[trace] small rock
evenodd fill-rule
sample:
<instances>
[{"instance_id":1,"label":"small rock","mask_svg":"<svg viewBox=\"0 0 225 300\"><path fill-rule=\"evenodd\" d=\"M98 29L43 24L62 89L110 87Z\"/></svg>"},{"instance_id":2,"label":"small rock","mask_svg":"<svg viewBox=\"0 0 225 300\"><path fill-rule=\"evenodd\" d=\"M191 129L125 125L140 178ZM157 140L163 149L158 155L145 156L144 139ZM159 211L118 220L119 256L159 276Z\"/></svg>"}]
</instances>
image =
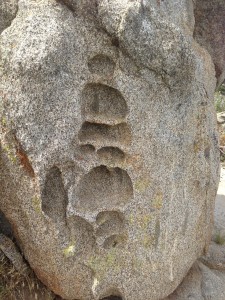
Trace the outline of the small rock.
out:
<instances>
[{"instance_id":1,"label":"small rock","mask_svg":"<svg viewBox=\"0 0 225 300\"><path fill-rule=\"evenodd\" d=\"M11 239L2 234L0 234L0 249L11 262L14 266L17 271L22 274L25 275L27 274L28 270L27 266L24 260L19 251L14 244Z\"/></svg>"}]
</instances>

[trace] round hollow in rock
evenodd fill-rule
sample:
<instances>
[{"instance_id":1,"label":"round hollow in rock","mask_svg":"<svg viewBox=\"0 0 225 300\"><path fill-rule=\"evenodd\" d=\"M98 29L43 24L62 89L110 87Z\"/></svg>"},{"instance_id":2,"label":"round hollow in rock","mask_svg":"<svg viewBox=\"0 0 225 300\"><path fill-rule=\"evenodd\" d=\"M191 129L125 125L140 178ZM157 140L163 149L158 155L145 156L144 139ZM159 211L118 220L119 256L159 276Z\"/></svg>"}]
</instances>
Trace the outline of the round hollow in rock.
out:
<instances>
[{"instance_id":1,"label":"round hollow in rock","mask_svg":"<svg viewBox=\"0 0 225 300\"><path fill-rule=\"evenodd\" d=\"M131 142L131 131L129 126L125 123L120 124L112 126L103 124L92 123L88 122L84 122L79 132L78 137L82 145L83 144L90 144L97 148L108 147L110 146L123 148L129 146Z\"/></svg>"},{"instance_id":2,"label":"round hollow in rock","mask_svg":"<svg viewBox=\"0 0 225 300\"><path fill-rule=\"evenodd\" d=\"M107 85L96 83L92 83L85 86L82 95L82 114L85 120L94 123L108 124L109 125L118 124L124 122L128 113L128 108L125 100L120 91Z\"/></svg>"},{"instance_id":3,"label":"round hollow in rock","mask_svg":"<svg viewBox=\"0 0 225 300\"><path fill-rule=\"evenodd\" d=\"M96 233L97 236L107 238L112 235L119 234L125 231L125 222L123 214L119 212L115 211L103 211L98 214L96 219L96 223L98 226Z\"/></svg>"},{"instance_id":4,"label":"round hollow in rock","mask_svg":"<svg viewBox=\"0 0 225 300\"><path fill-rule=\"evenodd\" d=\"M64 221L66 217L66 210L68 202L68 198L67 193L64 186L61 172L58 167L54 166L48 172L46 176L45 183L42 193L41 197L42 199L42 211L52 219L56 222L60 221Z\"/></svg>"},{"instance_id":5,"label":"round hollow in rock","mask_svg":"<svg viewBox=\"0 0 225 300\"><path fill-rule=\"evenodd\" d=\"M117 164L121 164L125 161L125 157L126 157L124 152L117 147L103 147L97 151L97 154L99 158L104 164L109 165Z\"/></svg>"},{"instance_id":6,"label":"round hollow in rock","mask_svg":"<svg viewBox=\"0 0 225 300\"><path fill-rule=\"evenodd\" d=\"M78 191L77 196L78 200L76 204L76 209L85 212L91 212L101 210L105 208L110 210L116 208L126 205L133 197L133 187L132 182L127 172L117 167L115 168L108 168L102 165L92 169L90 172L83 176L78 186Z\"/></svg>"}]
</instances>

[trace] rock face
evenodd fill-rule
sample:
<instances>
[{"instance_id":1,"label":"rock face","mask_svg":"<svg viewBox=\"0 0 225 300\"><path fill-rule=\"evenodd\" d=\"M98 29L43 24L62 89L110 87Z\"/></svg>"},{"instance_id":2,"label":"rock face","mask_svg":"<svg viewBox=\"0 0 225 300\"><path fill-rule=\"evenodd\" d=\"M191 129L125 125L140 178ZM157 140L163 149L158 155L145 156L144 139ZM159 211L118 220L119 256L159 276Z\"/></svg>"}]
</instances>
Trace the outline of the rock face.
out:
<instances>
[{"instance_id":1,"label":"rock face","mask_svg":"<svg viewBox=\"0 0 225 300\"><path fill-rule=\"evenodd\" d=\"M211 269L202 263L197 261L191 269L180 286L178 288L173 294L163 300L205 300L209 299L220 300L225 299L225 292L224 288L225 280L225 271L219 271L215 269ZM224 247L223 250L224 252Z\"/></svg>"},{"instance_id":2,"label":"rock face","mask_svg":"<svg viewBox=\"0 0 225 300\"><path fill-rule=\"evenodd\" d=\"M15 18L18 8L18 0L5 0L0 2L0 33L11 24L12 20Z\"/></svg>"},{"instance_id":3,"label":"rock face","mask_svg":"<svg viewBox=\"0 0 225 300\"><path fill-rule=\"evenodd\" d=\"M17 15L9 27L2 32L0 41L1 77L1 89L0 208L11 223L14 233L27 260L38 276L49 288L66 299L99 299L111 295L120 296L126 300L161 299L172 293L185 276L192 265L207 247L210 240L214 202L217 187L219 162L213 96L216 83L214 66L208 53L193 40L194 16L191 1L173 1L173 5L162 1L58 1L36 1L20 0Z\"/></svg>"},{"instance_id":4,"label":"rock face","mask_svg":"<svg viewBox=\"0 0 225 300\"><path fill-rule=\"evenodd\" d=\"M194 35L197 41L203 46L207 49L212 57L215 66L217 81L218 86L221 85L225 78L225 38L224 40L225 32L225 6L223 0L216 0L212 1L208 0L196 0L195 3L195 19L196 19Z\"/></svg>"},{"instance_id":5,"label":"rock face","mask_svg":"<svg viewBox=\"0 0 225 300\"><path fill-rule=\"evenodd\" d=\"M225 299L225 247L224 229L225 223L224 213L225 193L225 170L221 167L221 172L219 188L217 193L214 217L214 233L206 255L202 256L192 267L178 288L169 296L163 300L209 300L207 299L220 300Z\"/></svg>"},{"instance_id":6,"label":"rock face","mask_svg":"<svg viewBox=\"0 0 225 300\"><path fill-rule=\"evenodd\" d=\"M206 300L210 299L217 300L221 300L225 299L225 247L224 222L225 185L225 170L221 167L220 183L216 198L216 202L214 216L214 230L211 243L210 244L206 255L202 256L198 261L196 261L178 288L169 296L163 300Z\"/></svg>"}]
</instances>

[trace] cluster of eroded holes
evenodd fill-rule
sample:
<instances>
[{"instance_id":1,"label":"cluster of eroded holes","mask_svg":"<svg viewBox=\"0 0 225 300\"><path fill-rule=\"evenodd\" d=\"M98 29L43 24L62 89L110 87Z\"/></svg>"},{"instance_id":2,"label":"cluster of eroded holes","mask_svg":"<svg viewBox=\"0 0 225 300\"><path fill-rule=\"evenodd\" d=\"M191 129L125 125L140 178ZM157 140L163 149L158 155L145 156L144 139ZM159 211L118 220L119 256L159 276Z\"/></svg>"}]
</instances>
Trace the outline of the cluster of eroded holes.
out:
<instances>
[{"instance_id":1,"label":"cluster of eroded holes","mask_svg":"<svg viewBox=\"0 0 225 300\"><path fill-rule=\"evenodd\" d=\"M97 153L101 164L93 169L81 179L78 189L78 197L77 208L85 211L94 210L100 210L104 207L114 209L123 206L129 201L133 194L133 189L131 180L126 170L119 167L111 167L114 165L122 165L126 156L125 152L128 148L131 142L131 131L129 126L126 121L128 110L127 104L121 92L114 88L105 84L99 83L88 83L85 87L82 94L81 109L82 116L84 121L79 132L78 136L80 143L83 147L92 147ZM90 72L105 77L113 73L115 65L112 59L105 55L97 55L90 60L88 64Z\"/></svg>"},{"instance_id":2,"label":"cluster of eroded holes","mask_svg":"<svg viewBox=\"0 0 225 300\"><path fill-rule=\"evenodd\" d=\"M82 94L81 109L82 116L84 120L78 135L80 146L96 152L100 162L98 166L93 168L81 178L77 188L77 197L74 209L83 214L96 212L97 217L94 226L79 216L70 217L67 223L70 228L72 236L78 237L80 246L83 248L90 246L96 242L106 248L123 246L126 240L125 225L124 217L121 210L129 201L133 196L133 187L132 182L126 170L119 167L125 159L125 153L131 142L131 131L129 126L126 121L128 113L128 108L125 100L121 93L116 89L101 83L90 83L85 86ZM42 209L49 216L57 221L65 219L66 207L68 203L67 194L64 188L60 171L57 167L53 167L50 171L46 178L45 187L42 194ZM90 72L105 76L114 71L115 64L109 57L102 55L97 55L88 62ZM113 168L112 165L118 165ZM88 244L85 242L89 240Z\"/></svg>"}]
</instances>

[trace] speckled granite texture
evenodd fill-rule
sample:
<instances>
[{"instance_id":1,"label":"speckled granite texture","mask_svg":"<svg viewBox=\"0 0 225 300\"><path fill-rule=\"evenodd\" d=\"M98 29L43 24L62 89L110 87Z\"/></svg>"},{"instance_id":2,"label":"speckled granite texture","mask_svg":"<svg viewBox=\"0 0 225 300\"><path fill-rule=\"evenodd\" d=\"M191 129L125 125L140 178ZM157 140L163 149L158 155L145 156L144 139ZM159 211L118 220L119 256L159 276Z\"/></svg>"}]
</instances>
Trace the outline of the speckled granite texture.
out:
<instances>
[{"instance_id":1,"label":"speckled granite texture","mask_svg":"<svg viewBox=\"0 0 225 300\"><path fill-rule=\"evenodd\" d=\"M101 0L63 1L19 0L16 16L10 12L10 22L4 21L0 41L0 69L1 83L0 118L1 122L0 175L0 208L10 222L25 257L39 278L52 290L66 299L93 300L115 295L127 300L156 300L164 298L174 291L196 260L207 248L210 240L214 205L219 173L219 163L213 95L216 84L215 69L210 55L193 39L194 23L194 8L191 1L131 1Z\"/></svg>"}]
</instances>

